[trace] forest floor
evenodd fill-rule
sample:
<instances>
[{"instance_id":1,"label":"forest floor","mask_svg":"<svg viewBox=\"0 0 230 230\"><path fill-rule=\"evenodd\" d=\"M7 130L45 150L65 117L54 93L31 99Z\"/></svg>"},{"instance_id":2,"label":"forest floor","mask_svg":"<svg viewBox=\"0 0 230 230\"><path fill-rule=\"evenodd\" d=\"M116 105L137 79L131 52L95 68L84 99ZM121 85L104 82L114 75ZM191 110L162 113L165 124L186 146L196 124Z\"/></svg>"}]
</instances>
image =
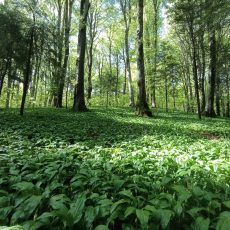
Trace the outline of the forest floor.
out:
<instances>
[{"instance_id":1,"label":"forest floor","mask_svg":"<svg viewBox=\"0 0 230 230\"><path fill-rule=\"evenodd\" d=\"M230 225L230 120L219 118L212 119L206 118L199 120L193 115L177 112L167 114L158 111L153 118L138 118L130 108L105 108L95 107L89 112L75 114L69 110L61 109L27 109L23 117L19 116L17 110L0 110L0 225L22 225L26 229L95 229L99 230L114 229L213 229L228 230Z\"/></svg>"}]
</instances>

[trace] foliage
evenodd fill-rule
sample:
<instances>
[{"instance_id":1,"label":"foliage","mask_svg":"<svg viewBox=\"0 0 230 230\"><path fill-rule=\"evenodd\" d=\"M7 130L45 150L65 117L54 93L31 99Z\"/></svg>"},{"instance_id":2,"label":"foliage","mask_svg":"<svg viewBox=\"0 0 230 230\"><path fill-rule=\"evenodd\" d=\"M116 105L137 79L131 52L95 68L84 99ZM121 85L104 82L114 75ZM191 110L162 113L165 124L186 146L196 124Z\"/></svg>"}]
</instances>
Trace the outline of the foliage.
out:
<instances>
[{"instance_id":1,"label":"foliage","mask_svg":"<svg viewBox=\"0 0 230 230\"><path fill-rule=\"evenodd\" d=\"M230 214L230 200L229 177L230 173L229 156L229 120L219 119L207 119L199 121L192 115L178 113L166 114L156 111L157 116L153 119L145 119L136 117L130 109L110 109L94 108L91 112L75 114L65 110L43 109L28 110L24 117L20 117L15 110L0 111L1 118L0 123L1 130L0 135L0 224L10 226L19 224L26 229L168 229L215 229L228 230Z\"/></svg>"}]
</instances>

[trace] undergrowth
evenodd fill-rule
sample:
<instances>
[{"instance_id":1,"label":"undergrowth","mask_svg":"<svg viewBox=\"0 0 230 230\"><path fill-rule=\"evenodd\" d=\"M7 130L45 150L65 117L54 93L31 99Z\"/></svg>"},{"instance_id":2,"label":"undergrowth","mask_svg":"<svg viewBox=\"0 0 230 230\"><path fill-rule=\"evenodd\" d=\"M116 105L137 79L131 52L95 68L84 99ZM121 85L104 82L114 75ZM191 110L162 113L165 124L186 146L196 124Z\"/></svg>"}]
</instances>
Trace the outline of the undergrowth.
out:
<instances>
[{"instance_id":1,"label":"undergrowth","mask_svg":"<svg viewBox=\"0 0 230 230\"><path fill-rule=\"evenodd\" d=\"M159 112L151 119L138 117L129 109L114 108L112 109L94 108L90 112L75 114L67 110L41 109L28 110L23 118L18 115L16 110L0 111L0 225L8 226L21 225L15 229L92 229L101 230L164 229L188 229L204 230L209 229L228 230L230 225L230 151L230 129L229 120L219 119L209 119L197 120L196 116L180 113L166 114Z\"/></svg>"}]
</instances>

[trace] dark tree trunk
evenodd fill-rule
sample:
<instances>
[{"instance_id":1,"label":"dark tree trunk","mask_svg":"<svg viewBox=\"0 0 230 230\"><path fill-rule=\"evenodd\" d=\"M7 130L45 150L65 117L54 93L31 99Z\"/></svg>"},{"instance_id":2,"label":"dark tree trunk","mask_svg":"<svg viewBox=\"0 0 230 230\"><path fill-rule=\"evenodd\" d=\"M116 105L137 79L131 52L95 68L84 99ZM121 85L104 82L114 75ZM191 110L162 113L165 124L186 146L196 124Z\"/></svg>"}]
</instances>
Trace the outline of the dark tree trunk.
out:
<instances>
[{"instance_id":1,"label":"dark tree trunk","mask_svg":"<svg viewBox=\"0 0 230 230\"><path fill-rule=\"evenodd\" d=\"M32 61L33 51L34 31L35 22L35 18L34 16L33 23L30 34L29 48L28 53L27 59L25 72L24 77L23 92L21 104L20 111L20 115L23 115L24 111L24 110L26 99L27 94L29 85L30 78L32 70L32 64L31 66Z\"/></svg>"},{"instance_id":2,"label":"dark tree trunk","mask_svg":"<svg viewBox=\"0 0 230 230\"><path fill-rule=\"evenodd\" d=\"M75 112L82 111L87 111L86 104L85 105L84 85L84 73L85 59L86 39L86 28L88 11L90 6L89 1L90 0L81 0L80 11L81 19L79 24L78 45L78 49L77 47L78 52L76 65L77 71L77 76L74 94L74 100L73 109Z\"/></svg>"},{"instance_id":3,"label":"dark tree trunk","mask_svg":"<svg viewBox=\"0 0 230 230\"><path fill-rule=\"evenodd\" d=\"M12 60L10 60L9 63L8 72L7 87L7 91L6 100L5 107L6 109L10 108L10 99L12 84Z\"/></svg>"},{"instance_id":4,"label":"dark tree trunk","mask_svg":"<svg viewBox=\"0 0 230 230\"><path fill-rule=\"evenodd\" d=\"M5 68L1 74L0 79L0 97L1 95L3 86L5 77L7 73L9 65L10 59L8 58L6 62Z\"/></svg>"},{"instance_id":5,"label":"dark tree trunk","mask_svg":"<svg viewBox=\"0 0 230 230\"><path fill-rule=\"evenodd\" d=\"M215 31L212 31L210 35L210 64L209 68L208 85L208 94L206 107L205 111L205 115L209 117L215 117L214 104L215 89L216 75L216 66L217 62L216 53L216 42Z\"/></svg>"},{"instance_id":6,"label":"dark tree trunk","mask_svg":"<svg viewBox=\"0 0 230 230\"><path fill-rule=\"evenodd\" d=\"M145 75L144 58L143 39L143 11L144 5L143 0L138 0L137 5L137 54L137 79L138 89L137 102L136 106L137 114L143 116L147 116L151 117L152 113L148 106L146 98L145 79Z\"/></svg>"},{"instance_id":7,"label":"dark tree trunk","mask_svg":"<svg viewBox=\"0 0 230 230\"><path fill-rule=\"evenodd\" d=\"M74 0L66 0L65 5L65 42L64 40L65 45L65 49L64 60L62 70L62 74L61 72L60 79L58 88L57 103L57 107L62 108L63 106L63 94L65 82L66 77L67 73L67 69L69 57L69 41L71 24L72 14L72 8Z\"/></svg>"},{"instance_id":8,"label":"dark tree trunk","mask_svg":"<svg viewBox=\"0 0 230 230\"><path fill-rule=\"evenodd\" d=\"M201 74L200 84L201 96L201 112L203 113L205 110L206 99L205 94L205 73L206 63L206 59L204 43L204 34L201 39L201 56L202 62L201 71L202 69Z\"/></svg>"},{"instance_id":9,"label":"dark tree trunk","mask_svg":"<svg viewBox=\"0 0 230 230\"><path fill-rule=\"evenodd\" d=\"M58 7L57 14L58 12L57 29L56 38L55 57L56 61L55 65L54 78L53 87L52 98L52 102L54 107L59 107L58 99L58 95L59 85L62 73L63 73L62 68L63 50L63 33L62 22L62 0L58 0L57 2ZM63 19L64 18L65 12L63 15Z\"/></svg>"},{"instance_id":10,"label":"dark tree trunk","mask_svg":"<svg viewBox=\"0 0 230 230\"><path fill-rule=\"evenodd\" d=\"M190 28L190 33L192 45L192 57L193 71L193 75L195 87L195 91L197 103L198 116L200 120L201 118L201 110L200 106L199 89L198 76L197 65L197 61L196 63L197 56L196 45L194 32L193 28L193 24L191 21Z\"/></svg>"}]
</instances>

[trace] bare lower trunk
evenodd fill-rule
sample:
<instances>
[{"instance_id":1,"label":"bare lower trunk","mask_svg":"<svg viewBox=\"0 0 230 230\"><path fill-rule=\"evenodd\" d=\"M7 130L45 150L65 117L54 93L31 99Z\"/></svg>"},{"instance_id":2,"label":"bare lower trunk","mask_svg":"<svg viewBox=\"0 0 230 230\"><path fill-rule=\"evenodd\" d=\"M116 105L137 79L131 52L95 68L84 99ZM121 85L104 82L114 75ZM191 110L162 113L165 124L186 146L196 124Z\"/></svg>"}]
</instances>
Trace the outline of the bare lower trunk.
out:
<instances>
[{"instance_id":1,"label":"bare lower trunk","mask_svg":"<svg viewBox=\"0 0 230 230\"><path fill-rule=\"evenodd\" d=\"M88 11L90 6L89 1L90 0L81 0L81 9L80 7L81 20L79 25L78 44L78 55L76 64L77 70L77 76L74 94L74 99L73 110L76 112L83 111L87 111L86 104L85 105L84 85L84 71L86 42L86 28Z\"/></svg>"},{"instance_id":2,"label":"bare lower trunk","mask_svg":"<svg viewBox=\"0 0 230 230\"><path fill-rule=\"evenodd\" d=\"M27 93L29 85L30 78L32 70L32 64L31 66L32 60L33 50L34 32L34 23L31 29L30 40L28 53L26 67L24 77L23 92L21 104L20 111L20 115L23 115L24 111L25 104L26 100ZM34 18L34 22L35 24L35 20Z\"/></svg>"},{"instance_id":3,"label":"bare lower trunk","mask_svg":"<svg viewBox=\"0 0 230 230\"><path fill-rule=\"evenodd\" d=\"M215 31L212 31L210 35L210 64L209 68L208 87L208 94L206 107L205 111L205 115L210 117L214 117L216 115L214 109L214 100L215 90L216 72L216 44Z\"/></svg>"},{"instance_id":4,"label":"bare lower trunk","mask_svg":"<svg viewBox=\"0 0 230 230\"><path fill-rule=\"evenodd\" d=\"M144 7L143 0L138 0L137 7L137 22L138 26L137 31L137 78L138 90L137 101L136 106L137 114L143 116L147 116L151 117L152 116L152 112L151 112L147 103L146 97L145 78L144 56L143 41L143 9Z\"/></svg>"}]
</instances>

